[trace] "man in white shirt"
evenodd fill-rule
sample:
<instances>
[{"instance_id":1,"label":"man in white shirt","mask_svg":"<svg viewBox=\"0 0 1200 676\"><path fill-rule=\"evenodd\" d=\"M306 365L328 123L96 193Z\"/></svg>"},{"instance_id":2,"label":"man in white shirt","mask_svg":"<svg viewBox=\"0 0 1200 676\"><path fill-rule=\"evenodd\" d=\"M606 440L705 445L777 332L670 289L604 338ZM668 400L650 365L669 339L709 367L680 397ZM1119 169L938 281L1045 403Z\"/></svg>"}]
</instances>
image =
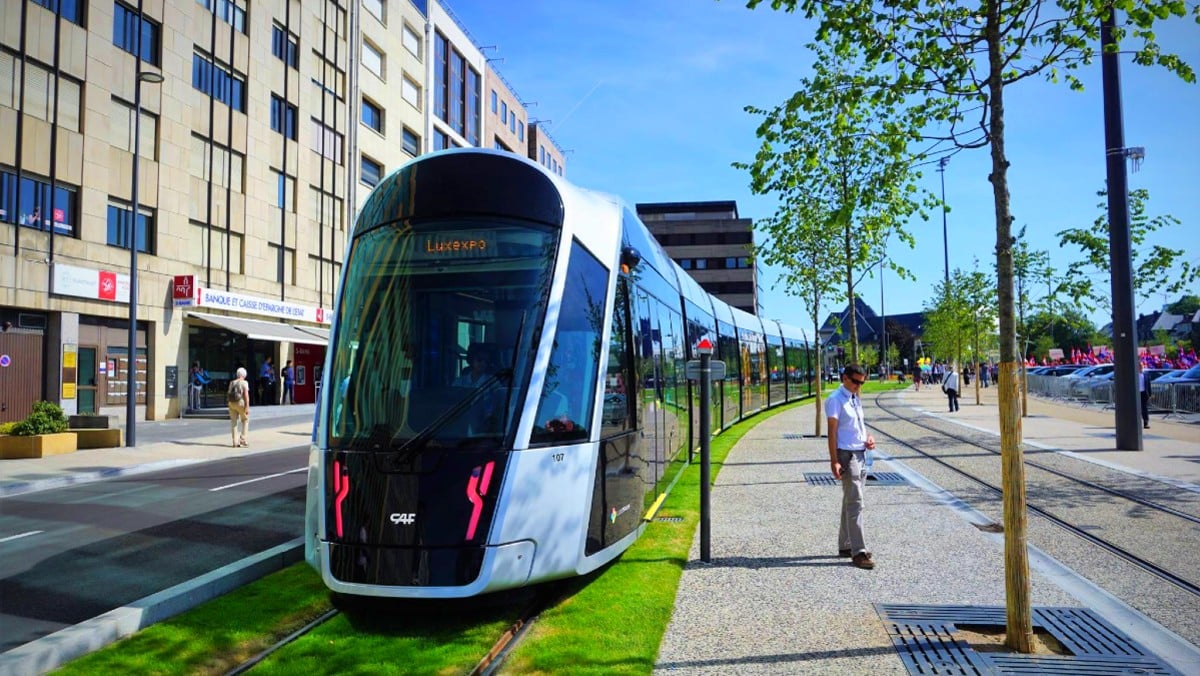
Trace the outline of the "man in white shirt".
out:
<instances>
[{"instance_id":1,"label":"man in white shirt","mask_svg":"<svg viewBox=\"0 0 1200 676\"><path fill-rule=\"evenodd\" d=\"M875 440L866 430L859 393L866 378L866 371L856 363L846 366L841 375L842 385L829 396L824 405L827 419L829 457L833 476L842 482L843 497L838 539L840 557L851 557L853 566L871 570L875 564L871 553L866 549L863 517L864 493L867 474L865 452L875 449Z\"/></svg>"},{"instance_id":2,"label":"man in white shirt","mask_svg":"<svg viewBox=\"0 0 1200 676\"><path fill-rule=\"evenodd\" d=\"M949 412L955 412L959 410L959 376L955 371L953 365L948 365L946 374L942 382L942 389L948 395Z\"/></svg>"}]
</instances>

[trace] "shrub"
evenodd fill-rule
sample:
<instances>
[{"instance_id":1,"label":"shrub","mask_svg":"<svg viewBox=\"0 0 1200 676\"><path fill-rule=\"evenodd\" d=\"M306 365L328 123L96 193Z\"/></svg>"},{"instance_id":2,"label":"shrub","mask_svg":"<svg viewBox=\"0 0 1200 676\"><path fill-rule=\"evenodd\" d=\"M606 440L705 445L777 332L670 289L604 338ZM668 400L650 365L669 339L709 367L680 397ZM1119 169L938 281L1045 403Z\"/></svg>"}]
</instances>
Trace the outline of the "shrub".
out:
<instances>
[{"instance_id":1,"label":"shrub","mask_svg":"<svg viewBox=\"0 0 1200 676\"><path fill-rule=\"evenodd\" d=\"M0 435L10 435L17 422L6 422L4 423L0 423Z\"/></svg>"},{"instance_id":2,"label":"shrub","mask_svg":"<svg viewBox=\"0 0 1200 676\"><path fill-rule=\"evenodd\" d=\"M23 420L17 423L12 427L11 434L17 436L29 436L65 432L68 428L68 420L61 408L55 403L44 401L39 401L34 404L32 413Z\"/></svg>"}]
</instances>

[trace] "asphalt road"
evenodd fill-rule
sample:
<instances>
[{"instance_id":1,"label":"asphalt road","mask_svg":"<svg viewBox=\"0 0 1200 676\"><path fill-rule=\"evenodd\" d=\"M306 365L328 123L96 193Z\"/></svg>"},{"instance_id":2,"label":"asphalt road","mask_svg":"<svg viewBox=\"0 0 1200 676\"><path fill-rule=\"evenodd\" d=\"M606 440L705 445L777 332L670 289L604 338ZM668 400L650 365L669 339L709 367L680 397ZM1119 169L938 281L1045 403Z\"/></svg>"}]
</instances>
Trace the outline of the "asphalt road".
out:
<instances>
[{"instance_id":1,"label":"asphalt road","mask_svg":"<svg viewBox=\"0 0 1200 676\"><path fill-rule=\"evenodd\" d=\"M298 537L302 532L308 445L280 450L11 497L0 502L0 533L10 534L0 541L0 653ZM217 421L184 420L175 425L160 423L139 429L139 442L152 443L152 435L162 428L165 439L178 438L183 426L200 435L207 425L228 425ZM286 424L284 418L264 422L264 426Z\"/></svg>"}]
</instances>

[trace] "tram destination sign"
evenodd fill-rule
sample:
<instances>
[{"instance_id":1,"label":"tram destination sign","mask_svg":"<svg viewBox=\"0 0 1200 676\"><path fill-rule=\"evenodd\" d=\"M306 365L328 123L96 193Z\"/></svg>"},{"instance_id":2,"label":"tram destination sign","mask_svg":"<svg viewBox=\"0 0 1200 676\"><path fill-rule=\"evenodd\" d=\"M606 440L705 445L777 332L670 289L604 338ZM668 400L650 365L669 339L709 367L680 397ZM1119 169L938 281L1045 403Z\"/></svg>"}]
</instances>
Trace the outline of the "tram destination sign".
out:
<instances>
[{"instance_id":1,"label":"tram destination sign","mask_svg":"<svg viewBox=\"0 0 1200 676\"><path fill-rule=\"evenodd\" d=\"M700 380L701 364L701 360L690 360L686 362L685 375L688 380ZM726 375L725 362L718 360L710 360L709 364L711 372L711 380L723 380Z\"/></svg>"}]
</instances>

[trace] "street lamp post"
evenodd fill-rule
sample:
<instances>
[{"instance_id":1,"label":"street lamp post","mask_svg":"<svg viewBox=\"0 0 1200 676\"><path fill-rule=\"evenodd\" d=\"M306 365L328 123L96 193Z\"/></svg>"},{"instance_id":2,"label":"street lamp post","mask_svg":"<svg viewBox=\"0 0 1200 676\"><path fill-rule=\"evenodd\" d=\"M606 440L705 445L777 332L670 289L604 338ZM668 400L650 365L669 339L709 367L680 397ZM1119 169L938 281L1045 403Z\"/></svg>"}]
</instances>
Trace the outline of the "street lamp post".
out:
<instances>
[{"instance_id":1,"label":"street lamp post","mask_svg":"<svg viewBox=\"0 0 1200 676\"><path fill-rule=\"evenodd\" d=\"M140 129L141 107L141 89L143 83L160 84L165 80L158 72L140 72L140 55L135 83L135 112L132 169L132 213L128 222L127 237L130 253L129 312L126 398L126 447L136 446L137 334L138 269L137 260L137 223L140 208L139 200Z\"/></svg>"},{"instance_id":2,"label":"street lamp post","mask_svg":"<svg viewBox=\"0 0 1200 676\"><path fill-rule=\"evenodd\" d=\"M881 321L881 334L882 336L881 349L882 378L886 380L890 365L888 361L887 349L888 345L888 338L886 328L886 312L884 302L884 272L885 268L884 263L885 259L881 258L880 263L880 286L881 297L880 301Z\"/></svg>"},{"instance_id":3,"label":"street lamp post","mask_svg":"<svg viewBox=\"0 0 1200 676\"><path fill-rule=\"evenodd\" d=\"M941 175L942 211L943 219L944 268L946 293L949 294L948 253L948 242L947 231L944 176L945 168L949 161L949 156L944 156L938 159L938 171Z\"/></svg>"}]
</instances>

